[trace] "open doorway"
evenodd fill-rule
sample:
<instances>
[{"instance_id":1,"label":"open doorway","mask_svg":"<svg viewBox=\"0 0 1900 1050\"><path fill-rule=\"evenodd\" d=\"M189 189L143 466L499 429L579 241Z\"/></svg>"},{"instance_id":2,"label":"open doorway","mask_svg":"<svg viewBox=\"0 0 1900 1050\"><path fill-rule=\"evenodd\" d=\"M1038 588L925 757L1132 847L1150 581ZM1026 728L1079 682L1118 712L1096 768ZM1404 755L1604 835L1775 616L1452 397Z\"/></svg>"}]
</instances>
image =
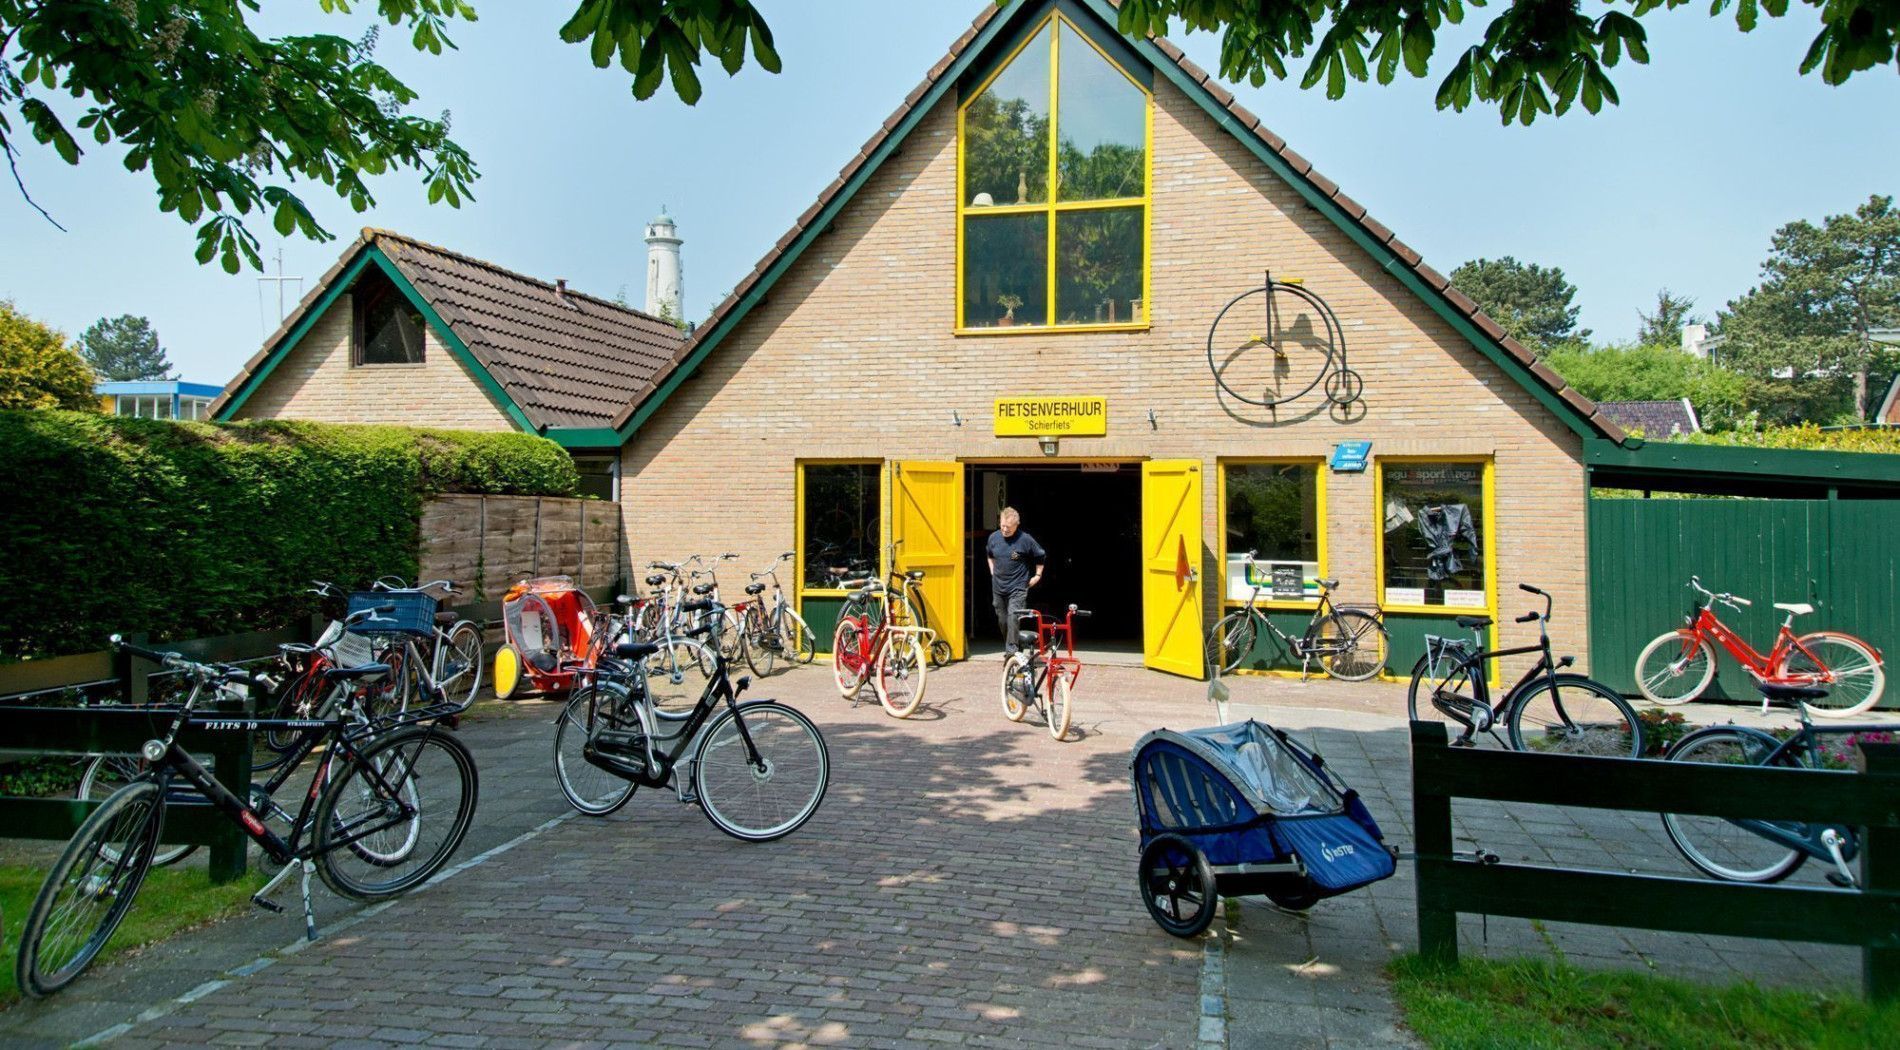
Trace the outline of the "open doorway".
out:
<instances>
[{"instance_id":1,"label":"open doorway","mask_svg":"<svg viewBox=\"0 0 1900 1050\"><path fill-rule=\"evenodd\" d=\"M991 604L991 581L984 549L1003 506L1014 506L1021 514L1022 526L1048 553L1043 582L1030 592L1030 607L1058 616L1072 603L1095 614L1078 625L1078 648L1140 651L1142 634L1141 573L1141 471L1138 463L1080 464L969 464L967 471L969 613L967 619L974 648L993 651L1003 641Z\"/></svg>"}]
</instances>

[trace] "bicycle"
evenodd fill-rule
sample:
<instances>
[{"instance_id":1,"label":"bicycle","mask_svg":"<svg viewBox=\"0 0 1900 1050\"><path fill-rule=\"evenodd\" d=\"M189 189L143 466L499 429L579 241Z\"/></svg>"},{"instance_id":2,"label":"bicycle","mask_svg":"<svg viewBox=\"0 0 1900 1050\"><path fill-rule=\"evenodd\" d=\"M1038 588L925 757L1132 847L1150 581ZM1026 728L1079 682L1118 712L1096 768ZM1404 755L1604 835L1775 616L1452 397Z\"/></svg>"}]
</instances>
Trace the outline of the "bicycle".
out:
<instances>
[{"instance_id":1,"label":"bicycle","mask_svg":"<svg viewBox=\"0 0 1900 1050\"><path fill-rule=\"evenodd\" d=\"M1858 829L1845 825L1663 814L1662 821L1671 841L1692 865L1713 878L1735 882L1772 883L1785 879L1811 857L1833 865L1827 881L1844 888L1858 887L1858 880L1849 864L1859 853ZM1785 740L1759 729L1729 724L1698 729L1677 741L1663 757L1670 761L1812 769L1829 768L1818 745L1820 738L1866 732L1891 733L1893 724L1831 725L1818 729L1811 720L1811 711L1827 711L1811 703L1827 691L1823 687L1757 682L1765 711L1775 700L1792 702L1801 727Z\"/></svg>"},{"instance_id":2,"label":"bicycle","mask_svg":"<svg viewBox=\"0 0 1900 1050\"><path fill-rule=\"evenodd\" d=\"M741 649L749 666L761 676L770 674L778 658L809 664L816 657L815 635L786 598L776 573L778 566L794 558L794 552L785 552L765 570L749 573L751 581L745 589L748 600L739 604ZM761 578L770 579L771 598L764 597L766 585Z\"/></svg>"},{"instance_id":3,"label":"bicycle","mask_svg":"<svg viewBox=\"0 0 1900 1050\"><path fill-rule=\"evenodd\" d=\"M711 662L705 651L706 647L682 633L688 622L679 607L684 603L686 587L681 564L653 561L646 567L660 571L645 578L650 590L648 600L637 608L631 628L633 639L654 642L659 647L645 660L648 672L661 679L667 687L665 701L673 706L694 701L703 689Z\"/></svg>"},{"instance_id":4,"label":"bicycle","mask_svg":"<svg viewBox=\"0 0 1900 1050\"><path fill-rule=\"evenodd\" d=\"M1558 673L1575 662L1572 655L1553 660L1547 627L1551 616L1552 600L1547 592L1522 583L1519 590L1545 598L1546 609L1541 614L1534 611L1516 618L1516 623L1539 623L1538 645L1485 651L1479 632L1493 623L1488 616L1458 616L1457 625L1474 631L1473 641L1427 635L1427 650L1414 667L1408 694L1408 712L1413 721L1440 719L1455 731L1452 746L1473 746L1479 733L1512 750L1564 754L1638 758L1643 754L1642 727L1632 706L1616 691L1583 675ZM1485 664L1500 657L1538 653L1538 661L1493 705L1485 672ZM1508 732L1505 740L1498 737L1500 726Z\"/></svg>"},{"instance_id":5,"label":"bicycle","mask_svg":"<svg viewBox=\"0 0 1900 1050\"><path fill-rule=\"evenodd\" d=\"M1072 715L1072 690L1083 666L1074 653L1074 623L1076 616L1087 617L1093 613L1070 604L1063 622L1057 622L1036 610L1026 610L1018 615L1019 643L1022 647L1005 662L1000 694L1004 714L1011 722L1021 722L1032 704L1040 711L1053 738L1063 740L1067 735ZM1034 622L1034 630L1021 630L1021 624ZM1063 650L1056 649L1059 640Z\"/></svg>"},{"instance_id":6,"label":"bicycle","mask_svg":"<svg viewBox=\"0 0 1900 1050\"><path fill-rule=\"evenodd\" d=\"M1320 596L1303 634L1296 638L1279 629L1257 604L1270 583L1254 576L1255 551L1247 551L1244 560L1246 578L1254 580L1254 589L1245 606L1223 617L1208 634L1205 659L1222 674L1232 673L1252 651L1262 626L1301 661L1301 680L1307 680L1313 660L1320 660L1331 677L1349 681L1364 681L1379 675L1385 668L1389 646L1388 632L1377 614L1361 609L1336 607L1329 596L1339 585L1336 579L1319 579Z\"/></svg>"},{"instance_id":7,"label":"bicycle","mask_svg":"<svg viewBox=\"0 0 1900 1050\"><path fill-rule=\"evenodd\" d=\"M1737 610L1753 605L1748 599L1707 590L1694 575L1687 585L1699 595L1686 619L1686 626L1660 635L1641 650L1636 661L1636 684L1645 699L1670 707L1698 699L1714 680L1716 646L1725 650L1758 682L1790 686L1829 686L1812 699L1828 701L1830 706L1803 705L1822 717L1850 717L1874 707L1884 691L1883 657L1873 646L1851 635L1825 630L1797 636L1791 630L1794 617L1815 611L1808 603L1774 603L1774 608L1787 612L1768 654L1761 654L1719 620L1713 608L1719 603Z\"/></svg>"},{"instance_id":8,"label":"bicycle","mask_svg":"<svg viewBox=\"0 0 1900 1050\"><path fill-rule=\"evenodd\" d=\"M916 710L924 694L929 663L927 640L935 633L910 624L901 606L902 592L895 594L878 580L863 580L849 598L839 618L832 643L834 675L842 695L847 699L855 698L868 678L881 705L893 717L906 718ZM906 590L924 575L915 569L904 576Z\"/></svg>"},{"instance_id":9,"label":"bicycle","mask_svg":"<svg viewBox=\"0 0 1900 1050\"><path fill-rule=\"evenodd\" d=\"M738 701L751 679L730 680L727 660L712 646L715 670L691 711L675 712L657 708L646 689L645 659L658 651L653 642L628 642L615 645L613 660L602 660L589 683L577 689L557 720L554 755L557 780L569 804L582 813L603 817L623 807L638 787L673 788L681 804L697 804L716 828L733 837L752 842L771 841L796 831L816 813L829 784L829 757L821 731L804 714L775 700ZM715 603L704 599L686 604L722 613ZM688 772L681 776L680 760L691 749ZM703 634L713 629L710 621L694 630Z\"/></svg>"},{"instance_id":10,"label":"bicycle","mask_svg":"<svg viewBox=\"0 0 1900 1050\"><path fill-rule=\"evenodd\" d=\"M481 685L484 645L481 626L450 611L443 611L430 591L440 590L446 598L460 593L449 580L434 580L409 589L401 578L385 576L374 582L370 591L396 595L413 594L427 596L432 604L430 633L409 638L400 652L377 654L403 672L409 659L420 660L415 666L427 666L432 681L464 706L474 701ZM397 675L395 680L402 693L399 703L406 707L415 694L413 689L418 677L405 672Z\"/></svg>"},{"instance_id":11,"label":"bicycle","mask_svg":"<svg viewBox=\"0 0 1900 1050\"><path fill-rule=\"evenodd\" d=\"M176 778L181 778L260 847L282 870L251 898L271 911L283 910L267 896L294 871L301 873L306 938L316 937L308 880L314 870L335 893L365 901L393 897L433 877L460 844L472 819L478 788L475 763L467 748L433 723L458 710L434 691L428 708L365 722L343 710L321 719L263 719L226 713L200 715L194 710L208 688L220 699L239 699L237 686L255 681L242 667L191 662L179 655L131 645L115 634L113 646L185 674L194 684L169 723L140 751L150 768L110 796L83 822L49 871L22 929L16 976L23 991L36 998L56 993L85 971L127 914L153 862ZM251 802L238 798L175 742L185 728L213 732L254 732L261 729L290 729L303 733L296 753L267 784L250 786ZM321 748L322 753L286 839L265 824L283 813L270 798L302 762ZM328 671L335 681L366 682L391 673L385 664ZM424 842L425 826L444 829L432 845Z\"/></svg>"}]
</instances>

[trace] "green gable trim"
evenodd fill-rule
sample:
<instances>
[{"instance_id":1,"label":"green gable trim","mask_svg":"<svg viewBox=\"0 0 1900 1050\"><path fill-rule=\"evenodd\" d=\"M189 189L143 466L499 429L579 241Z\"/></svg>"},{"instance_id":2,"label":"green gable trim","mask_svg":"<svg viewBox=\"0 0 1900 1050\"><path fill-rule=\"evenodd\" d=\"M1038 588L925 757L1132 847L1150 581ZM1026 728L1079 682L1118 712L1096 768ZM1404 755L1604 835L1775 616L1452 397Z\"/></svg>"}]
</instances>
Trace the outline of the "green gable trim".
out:
<instances>
[{"instance_id":1,"label":"green gable trim","mask_svg":"<svg viewBox=\"0 0 1900 1050\"><path fill-rule=\"evenodd\" d=\"M229 421L263 382L296 348L307 333L334 305L337 299L349 289L367 266L375 264L422 315L444 345L491 399L521 431L532 434L539 432L502 385L496 380L386 254L370 243L342 274L332 282L318 303L272 351L270 355L217 416L218 421Z\"/></svg>"},{"instance_id":2,"label":"green gable trim","mask_svg":"<svg viewBox=\"0 0 1900 1050\"><path fill-rule=\"evenodd\" d=\"M932 86L804 230L671 375L641 403L618 433L628 441L698 368L714 348L764 299L775 284L829 226L921 121L955 85L966 82L976 67L991 63L999 38L1016 39L1025 23L1036 20L1058 4L1073 17L1079 5L1107 27L1118 26L1118 15L1105 0L1047 0L1043 3L1025 3L991 21ZM1150 40L1126 40L1145 66L1163 76L1321 214L1328 219L1476 349L1581 438L1602 440L1601 433L1583 414L1544 384L1400 259L1249 130Z\"/></svg>"},{"instance_id":3,"label":"green gable trim","mask_svg":"<svg viewBox=\"0 0 1900 1050\"><path fill-rule=\"evenodd\" d=\"M1584 442L1584 463L1588 471L1625 482L1648 481L1657 489L1667 489L1670 483L1695 480L1753 479L1767 484L1762 495L1773 495L1798 485L1882 489L1890 496L1900 489L1900 455L1875 453L1690 444L1662 441L1635 441L1621 445L1602 438Z\"/></svg>"},{"instance_id":4,"label":"green gable trim","mask_svg":"<svg viewBox=\"0 0 1900 1050\"><path fill-rule=\"evenodd\" d=\"M611 427L593 428L551 428L542 432L542 436L554 441L563 448L572 451L603 450L618 450L623 443L620 432Z\"/></svg>"}]
</instances>

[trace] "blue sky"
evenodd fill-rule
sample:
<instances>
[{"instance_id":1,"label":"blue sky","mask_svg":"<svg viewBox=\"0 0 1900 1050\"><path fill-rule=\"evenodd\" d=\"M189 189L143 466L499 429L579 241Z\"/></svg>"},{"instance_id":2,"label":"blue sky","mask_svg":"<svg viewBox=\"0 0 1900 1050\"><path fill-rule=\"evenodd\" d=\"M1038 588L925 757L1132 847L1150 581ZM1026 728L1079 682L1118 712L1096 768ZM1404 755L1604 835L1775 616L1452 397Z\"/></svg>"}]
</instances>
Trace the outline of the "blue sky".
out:
<instances>
[{"instance_id":1,"label":"blue sky","mask_svg":"<svg viewBox=\"0 0 1900 1050\"><path fill-rule=\"evenodd\" d=\"M1438 113L1432 92L1454 49L1442 39L1431 80L1352 86L1343 102L1281 82L1236 90L1243 102L1443 272L1470 258L1506 255L1561 267L1579 288L1583 322L1601 338L1628 338L1659 286L1693 296L1707 314L1753 284L1774 228L1797 217L1815 220L1900 188L1900 76L1877 69L1836 90L1794 72L1816 26L1809 8L1746 35L1692 7L1647 17L1653 64L1613 71L1623 104L1594 118L1582 112L1505 129L1492 112ZM438 58L414 54L388 32L380 55L421 94L420 112L452 111L454 134L482 166L475 201L458 210L427 205L417 182L383 179L377 208L359 216L315 186L305 192L338 243L282 242L286 272L314 282L361 225L385 226L596 294L643 299L643 222L666 204L685 238L687 314L701 318L774 242L967 25L981 1L760 0L786 64L776 77L751 66L733 81L710 69L703 100L689 108L666 94L636 103L620 71L599 71L555 33L570 4L477 2L484 19L455 33L461 49ZM101 315L149 315L188 380L225 382L276 321L276 298L248 271L236 277L193 262L191 229L157 210L151 184L121 170L115 150L95 147L75 170L29 143L20 168L36 198L71 231L53 230L0 182L0 297L74 335ZM369 23L359 16L322 17L310 3L299 24L354 37ZM1202 34L1175 37L1204 68L1218 68L1218 38ZM1467 31L1487 16L1475 8Z\"/></svg>"}]
</instances>

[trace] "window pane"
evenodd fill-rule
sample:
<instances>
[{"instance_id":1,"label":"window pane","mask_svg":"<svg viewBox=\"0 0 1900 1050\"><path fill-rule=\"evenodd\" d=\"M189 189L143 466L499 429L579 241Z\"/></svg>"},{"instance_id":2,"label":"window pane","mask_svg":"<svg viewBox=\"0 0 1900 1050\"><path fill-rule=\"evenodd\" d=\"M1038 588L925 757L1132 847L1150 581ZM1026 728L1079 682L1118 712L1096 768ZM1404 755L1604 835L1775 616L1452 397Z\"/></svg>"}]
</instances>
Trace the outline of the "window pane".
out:
<instances>
[{"instance_id":1,"label":"window pane","mask_svg":"<svg viewBox=\"0 0 1900 1050\"><path fill-rule=\"evenodd\" d=\"M963 202L969 207L1047 202L1049 131L1049 26L1045 26L1035 37L964 111L965 163Z\"/></svg>"},{"instance_id":2,"label":"window pane","mask_svg":"<svg viewBox=\"0 0 1900 1050\"><path fill-rule=\"evenodd\" d=\"M1288 599L1317 598L1319 532L1316 466L1309 464L1225 465L1227 598L1245 600L1260 587L1260 598ZM1255 553L1255 564L1250 574L1245 563L1248 551Z\"/></svg>"},{"instance_id":3,"label":"window pane","mask_svg":"<svg viewBox=\"0 0 1900 1050\"><path fill-rule=\"evenodd\" d=\"M1061 212L1057 218L1057 313L1061 324L1121 323L1142 320L1142 211L1141 207Z\"/></svg>"},{"instance_id":4,"label":"window pane","mask_svg":"<svg viewBox=\"0 0 1900 1050\"><path fill-rule=\"evenodd\" d=\"M424 330L422 316L381 272L373 270L365 273L352 289L358 343L356 360L360 364L418 364L424 362Z\"/></svg>"},{"instance_id":5,"label":"window pane","mask_svg":"<svg viewBox=\"0 0 1900 1050\"><path fill-rule=\"evenodd\" d=\"M1483 465L1478 463L1434 463L1426 464L1382 465L1385 596L1387 604L1482 608L1486 606L1484 560L1491 555L1482 489Z\"/></svg>"},{"instance_id":6,"label":"window pane","mask_svg":"<svg viewBox=\"0 0 1900 1050\"><path fill-rule=\"evenodd\" d=\"M172 399L168 396L161 395L154 398L154 412L155 418L164 419L172 419Z\"/></svg>"},{"instance_id":7,"label":"window pane","mask_svg":"<svg viewBox=\"0 0 1900 1050\"><path fill-rule=\"evenodd\" d=\"M963 325L969 327L1048 324L1046 292L1047 269L1047 213L966 217L964 232Z\"/></svg>"},{"instance_id":8,"label":"window pane","mask_svg":"<svg viewBox=\"0 0 1900 1050\"><path fill-rule=\"evenodd\" d=\"M1141 197L1145 189L1146 94L1071 27L1063 23L1059 50L1058 171L1058 199L1065 201Z\"/></svg>"},{"instance_id":9,"label":"window pane","mask_svg":"<svg viewBox=\"0 0 1900 1050\"><path fill-rule=\"evenodd\" d=\"M804 532L803 570L805 587L837 588L845 581L877 575L880 537L880 467L874 464L802 465L804 476Z\"/></svg>"}]
</instances>

